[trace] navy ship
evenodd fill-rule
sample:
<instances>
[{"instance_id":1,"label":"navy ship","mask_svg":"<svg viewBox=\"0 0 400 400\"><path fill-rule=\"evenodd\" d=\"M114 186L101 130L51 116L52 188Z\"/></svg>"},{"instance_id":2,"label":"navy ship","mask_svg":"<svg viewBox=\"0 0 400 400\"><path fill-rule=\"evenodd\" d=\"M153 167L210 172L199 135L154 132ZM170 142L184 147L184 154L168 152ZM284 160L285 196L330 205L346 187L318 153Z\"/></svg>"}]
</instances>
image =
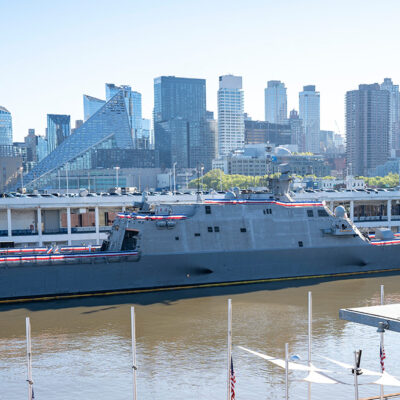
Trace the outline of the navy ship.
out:
<instances>
[{"instance_id":1,"label":"navy ship","mask_svg":"<svg viewBox=\"0 0 400 400\"><path fill-rule=\"evenodd\" d=\"M227 193L224 198L185 203L173 202L166 204L149 203L144 195L141 202L136 204L137 213L121 213L114 222L108 239L101 246L0 249L0 301L4 302L117 293L122 293L256 282L313 277L340 276L387 271L400 271L400 242L390 230L378 229L373 238L362 234L347 216L344 208L339 206L333 212L320 202L294 202L289 193L290 176L285 171L279 178L271 180L269 193L240 193L239 189Z\"/></svg>"}]
</instances>

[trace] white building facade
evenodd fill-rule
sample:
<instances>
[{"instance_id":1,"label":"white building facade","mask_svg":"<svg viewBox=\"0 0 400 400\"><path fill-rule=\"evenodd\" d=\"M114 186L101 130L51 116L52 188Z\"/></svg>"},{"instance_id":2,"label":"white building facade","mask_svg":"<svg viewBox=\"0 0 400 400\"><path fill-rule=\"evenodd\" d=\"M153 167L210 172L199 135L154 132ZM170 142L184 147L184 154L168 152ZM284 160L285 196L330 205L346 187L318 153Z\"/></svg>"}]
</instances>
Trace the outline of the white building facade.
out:
<instances>
[{"instance_id":1,"label":"white building facade","mask_svg":"<svg viewBox=\"0 0 400 400\"><path fill-rule=\"evenodd\" d=\"M220 155L225 155L234 150L242 148L244 145L245 134L244 119L244 93L242 89L242 77L241 77L231 75L219 76L218 105L218 147Z\"/></svg>"},{"instance_id":2,"label":"white building facade","mask_svg":"<svg viewBox=\"0 0 400 400\"><path fill-rule=\"evenodd\" d=\"M268 81L267 86L264 91L265 103L265 121L272 123L283 124L287 124L287 97L286 88L283 82L274 80L272 81Z\"/></svg>"},{"instance_id":3,"label":"white building facade","mask_svg":"<svg viewBox=\"0 0 400 400\"><path fill-rule=\"evenodd\" d=\"M315 91L315 86L313 85L303 86L303 91L299 93L299 116L303 122L305 145L305 151L314 153L320 153L320 93Z\"/></svg>"}]
</instances>

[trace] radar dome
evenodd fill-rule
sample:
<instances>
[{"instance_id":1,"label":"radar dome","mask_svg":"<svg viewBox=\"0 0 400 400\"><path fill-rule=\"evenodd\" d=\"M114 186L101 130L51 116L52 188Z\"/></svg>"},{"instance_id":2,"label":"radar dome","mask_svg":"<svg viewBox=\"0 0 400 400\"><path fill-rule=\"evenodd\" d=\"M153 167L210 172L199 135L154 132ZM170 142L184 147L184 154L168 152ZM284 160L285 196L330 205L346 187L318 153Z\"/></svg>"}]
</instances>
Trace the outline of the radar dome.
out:
<instances>
[{"instance_id":1,"label":"radar dome","mask_svg":"<svg viewBox=\"0 0 400 400\"><path fill-rule=\"evenodd\" d=\"M275 154L279 156L290 156L292 154L290 150L284 147L279 146L275 148Z\"/></svg>"},{"instance_id":2,"label":"radar dome","mask_svg":"<svg viewBox=\"0 0 400 400\"><path fill-rule=\"evenodd\" d=\"M336 217L343 218L345 216L346 212L345 208L343 206L339 206L335 208L334 212Z\"/></svg>"}]
</instances>

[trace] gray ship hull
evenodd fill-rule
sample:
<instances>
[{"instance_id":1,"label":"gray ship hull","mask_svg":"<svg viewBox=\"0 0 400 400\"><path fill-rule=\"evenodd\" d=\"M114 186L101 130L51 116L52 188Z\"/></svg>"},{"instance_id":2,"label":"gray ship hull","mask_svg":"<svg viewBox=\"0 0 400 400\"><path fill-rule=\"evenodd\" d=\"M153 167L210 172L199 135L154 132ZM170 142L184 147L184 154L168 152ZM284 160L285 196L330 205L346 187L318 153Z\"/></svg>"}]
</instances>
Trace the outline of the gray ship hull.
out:
<instances>
[{"instance_id":1,"label":"gray ship hull","mask_svg":"<svg viewBox=\"0 0 400 400\"><path fill-rule=\"evenodd\" d=\"M335 276L400 270L400 246L382 246L360 245L343 247L279 249L256 251L219 252L143 255L139 261L111 263L56 265L28 265L0 267L0 301L4 302L22 299L49 299L61 296L71 297L99 293L106 294L172 288L190 287L284 279L295 279L311 277Z\"/></svg>"}]
</instances>

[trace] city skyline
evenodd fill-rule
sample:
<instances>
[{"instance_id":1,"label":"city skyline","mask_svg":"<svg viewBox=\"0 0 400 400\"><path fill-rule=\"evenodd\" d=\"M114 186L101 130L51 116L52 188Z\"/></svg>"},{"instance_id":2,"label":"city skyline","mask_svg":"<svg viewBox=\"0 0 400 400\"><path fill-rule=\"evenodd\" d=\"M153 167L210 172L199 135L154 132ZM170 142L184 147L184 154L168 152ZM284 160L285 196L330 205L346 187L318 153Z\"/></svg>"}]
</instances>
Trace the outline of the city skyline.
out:
<instances>
[{"instance_id":1,"label":"city skyline","mask_svg":"<svg viewBox=\"0 0 400 400\"><path fill-rule=\"evenodd\" d=\"M173 75L207 80L207 102L209 110L217 111L218 76L232 74L243 77L243 87L245 94L245 111L257 120L264 120L264 89L268 80L282 80L288 90L288 110L298 107L298 94L305 85L315 85L321 93L321 129L337 130L336 122L344 136L344 99L346 91L356 88L360 82L370 83L381 82L386 77L391 77L394 83L400 82L400 76L394 68L400 62L395 39L397 2L387 2L385 9L371 2L337 2L327 13L325 5L310 0L303 4L289 3L282 5L256 1L248 8L237 2L205 3L202 7L176 2L145 5L134 2L120 1L115 5L111 16L106 2L99 1L97 8L72 1L68 7L42 0L42 8L23 1L2 6L3 28L7 39L0 44L1 54L7 54L7 62L0 65L0 103L13 114L14 140L21 140L30 128L35 128L37 133L44 135L47 113L71 115L71 120L84 119L81 108L82 94L103 98L103 82L112 82L130 85L143 96L143 116L151 119L153 104L152 82L155 76ZM393 11L376 22L376 30L369 29L369 21L389 7ZM304 24L304 8L311 15L314 24ZM168 31L168 47L161 32ZM231 39L219 41L220 32ZM207 25L206 31L198 21L203 18ZM119 21L131 19L135 23L123 24ZM374 48L374 58L370 57L370 48ZM185 12L185 20L179 17ZM47 13L40 12L44 6Z\"/></svg>"}]
</instances>

